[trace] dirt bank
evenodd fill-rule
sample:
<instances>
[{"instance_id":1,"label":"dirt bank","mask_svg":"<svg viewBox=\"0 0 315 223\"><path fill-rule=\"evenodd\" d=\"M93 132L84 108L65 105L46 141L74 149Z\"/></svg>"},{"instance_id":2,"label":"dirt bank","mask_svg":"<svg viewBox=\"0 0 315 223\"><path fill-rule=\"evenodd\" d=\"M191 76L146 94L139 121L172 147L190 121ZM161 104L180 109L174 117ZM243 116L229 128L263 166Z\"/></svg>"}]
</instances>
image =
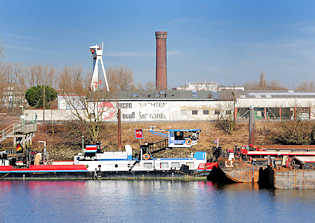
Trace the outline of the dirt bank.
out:
<instances>
[{"instance_id":1,"label":"dirt bank","mask_svg":"<svg viewBox=\"0 0 315 223\"><path fill-rule=\"evenodd\" d=\"M172 128L181 129L185 129L194 128L202 130L200 138L199 144L190 149L177 149L165 151L157 155L160 157L164 156L175 157L185 156L195 151L206 151L210 153L210 149L215 145L214 141L218 139L223 148L231 148L235 145L248 144L248 126L246 122L237 124L236 130L230 135L226 134L223 130L216 128L214 122L198 121L189 121L185 122L162 122L140 123L122 123L122 145L130 144L135 151L139 151L139 140L135 139L135 128L149 129L152 125L159 129L168 129ZM53 132L46 126L40 126L39 131L34 138L33 146L34 150L40 150L42 146L37 142L43 139L47 141L50 158L58 160L65 160L72 159L74 155L81 151L80 143L82 138L78 137L74 138L70 135L67 135L67 128L62 125L56 125ZM118 151L117 134L117 124L108 124L107 136L102 139L102 145L106 151ZM257 122L256 125L256 140L257 144L270 144L270 140L268 138L268 129L272 129L277 123ZM144 131L144 139L141 140L141 143L148 142L155 142L161 140L161 137L153 135L147 131Z\"/></svg>"}]
</instances>

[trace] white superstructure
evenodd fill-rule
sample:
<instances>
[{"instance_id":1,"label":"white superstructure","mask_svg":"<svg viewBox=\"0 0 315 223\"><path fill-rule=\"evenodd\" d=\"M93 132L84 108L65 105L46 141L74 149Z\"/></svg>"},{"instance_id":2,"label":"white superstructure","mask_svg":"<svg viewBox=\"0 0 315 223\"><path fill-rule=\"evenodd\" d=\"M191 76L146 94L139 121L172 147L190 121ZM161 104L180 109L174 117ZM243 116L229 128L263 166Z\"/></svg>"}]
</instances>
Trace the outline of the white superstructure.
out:
<instances>
[{"instance_id":1,"label":"white superstructure","mask_svg":"<svg viewBox=\"0 0 315 223\"><path fill-rule=\"evenodd\" d=\"M132 157L132 149L130 145L125 145L125 152L108 152L96 153L91 156L87 154L81 153L74 157L74 164L87 165L88 171L109 172L128 172L151 171L163 171L180 170L184 164L184 166L188 166L189 170L197 171L200 164L205 164L207 160L206 159L206 152L196 152L191 154L191 157L183 158L152 158L144 159L143 156L137 157Z\"/></svg>"}]
</instances>

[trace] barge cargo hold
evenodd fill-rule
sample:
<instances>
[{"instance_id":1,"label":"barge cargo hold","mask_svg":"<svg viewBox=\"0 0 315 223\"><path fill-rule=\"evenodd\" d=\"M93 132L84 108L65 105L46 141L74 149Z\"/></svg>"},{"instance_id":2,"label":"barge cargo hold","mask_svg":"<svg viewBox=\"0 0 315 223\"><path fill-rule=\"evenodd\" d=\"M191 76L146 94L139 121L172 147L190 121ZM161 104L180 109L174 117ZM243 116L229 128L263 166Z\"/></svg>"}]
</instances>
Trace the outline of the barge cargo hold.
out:
<instances>
[{"instance_id":1,"label":"barge cargo hold","mask_svg":"<svg viewBox=\"0 0 315 223\"><path fill-rule=\"evenodd\" d=\"M261 188L274 189L296 189L300 190L311 189L315 189L315 169L301 169L285 168L281 168L283 167L277 168L268 167L260 171L259 178L259 185Z\"/></svg>"},{"instance_id":2,"label":"barge cargo hold","mask_svg":"<svg viewBox=\"0 0 315 223\"><path fill-rule=\"evenodd\" d=\"M315 145L270 145L266 146L262 146L256 151L252 151L247 154L255 157L263 157L267 160L269 160L268 165L261 168L259 172L259 179L258 183L261 188L276 189L315 189Z\"/></svg>"},{"instance_id":3,"label":"barge cargo hold","mask_svg":"<svg viewBox=\"0 0 315 223\"><path fill-rule=\"evenodd\" d=\"M262 188L283 189L315 189L315 146L283 145L261 146L255 147L251 145L246 147L236 148L233 150L229 150L225 157L220 157L218 163L218 168L214 168L209 174L208 179L214 182L221 183L258 183Z\"/></svg>"},{"instance_id":4,"label":"barge cargo hold","mask_svg":"<svg viewBox=\"0 0 315 223\"><path fill-rule=\"evenodd\" d=\"M257 183L258 181L259 171L259 167L258 166L254 166L248 163L240 161L231 163L233 164L227 164L230 162L227 160L221 160L217 166L212 169L208 176L208 180L209 180L215 183L223 184L228 183Z\"/></svg>"}]
</instances>

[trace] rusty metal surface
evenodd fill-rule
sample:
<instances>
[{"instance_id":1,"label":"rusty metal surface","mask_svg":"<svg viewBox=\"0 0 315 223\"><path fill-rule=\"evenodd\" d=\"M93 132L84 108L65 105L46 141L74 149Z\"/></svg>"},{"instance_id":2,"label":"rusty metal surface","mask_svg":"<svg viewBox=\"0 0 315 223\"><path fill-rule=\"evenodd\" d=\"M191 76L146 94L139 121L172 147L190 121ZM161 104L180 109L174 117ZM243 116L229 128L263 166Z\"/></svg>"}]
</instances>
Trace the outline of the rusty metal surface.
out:
<instances>
[{"instance_id":1,"label":"rusty metal surface","mask_svg":"<svg viewBox=\"0 0 315 223\"><path fill-rule=\"evenodd\" d=\"M228 160L224 160L224 162L220 162L220 167L225 174L227 178L228 178L235 182L240 183L257 183L259 178L259 168L256 166L254 166L247 162L239 161L233 161L231 165Z\"/></svg>"},{"instance_id":2,"label":"rusty metal surface","mask_svg":"<svg viewBox=\"0 0 315 223\"><path fill-rule=\"evenodd\" d=\"M295 150L302 149L311 149L315 150L315 145L255 145L256 147L264 149L297 149Z\"/></svg>"},{"instance_id":3,"label":"rusty metal surface","mask_svg":"<svg viewBox=\"0 0 315 223\"><path fill-rule=\"evenodd\" d=\"M277 189L315 189L315 170L311 169L289 169L283 168L279 170L274 170L274 187Z\"/></svg>"}]
</instances>

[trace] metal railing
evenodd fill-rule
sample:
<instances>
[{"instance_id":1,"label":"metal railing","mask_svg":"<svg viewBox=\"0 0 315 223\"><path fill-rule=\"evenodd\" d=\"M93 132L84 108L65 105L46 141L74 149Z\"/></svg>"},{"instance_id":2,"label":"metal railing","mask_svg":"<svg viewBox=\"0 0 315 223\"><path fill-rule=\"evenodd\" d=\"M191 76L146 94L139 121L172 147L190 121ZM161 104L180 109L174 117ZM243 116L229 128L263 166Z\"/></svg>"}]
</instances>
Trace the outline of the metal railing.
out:
<instances>
[{"instance_id":1,"label":"metal railing","mask_svg":"<svg viewBox=\"0 0 315 223\"><path fill-rule=\"evenodd\" d=\"M18 133L21 134L25 134L32 133L37 131L37 124L33 122L29 123L14 123L8 126L0 131L0 142L1 142L8 138L13 137Z\"/></svg>"},{"instance_id":2,"label":"metal railing","mask_svg":"<svg viewBox=\"0 0 315 223\"><path fill-rule=\"evenodd\" d=\"M150 153L152 154L157 153L164 150L168 148L168 139L164 139L164 140L158 142L152 143L150 143L148 144Z\"/></svg>"}]
</instances>

